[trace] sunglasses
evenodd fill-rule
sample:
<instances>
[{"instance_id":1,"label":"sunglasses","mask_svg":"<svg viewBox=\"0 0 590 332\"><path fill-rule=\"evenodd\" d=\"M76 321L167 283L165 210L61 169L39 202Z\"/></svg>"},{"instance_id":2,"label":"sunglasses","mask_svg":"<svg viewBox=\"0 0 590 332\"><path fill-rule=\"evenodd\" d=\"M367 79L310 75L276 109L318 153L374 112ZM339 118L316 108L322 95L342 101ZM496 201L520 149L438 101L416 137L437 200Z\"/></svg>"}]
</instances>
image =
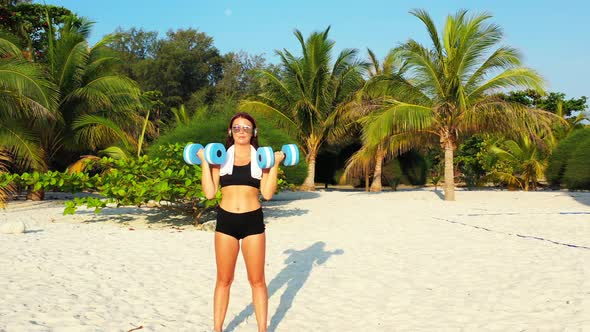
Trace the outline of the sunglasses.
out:
<instances>
[{"instance_id":1,"label":"sunglasses","mask_svg":"<svg viewBox=\"0 0 590 332\"><path fill-rule=\"evenodd\" d=\"M238 133L241 131L246 132L244 133L250 134L253 132L253 128L251 126L245 125L242 126L238 125L233 125L231 129L234 134Z\"/></svg>"}]
</instances>

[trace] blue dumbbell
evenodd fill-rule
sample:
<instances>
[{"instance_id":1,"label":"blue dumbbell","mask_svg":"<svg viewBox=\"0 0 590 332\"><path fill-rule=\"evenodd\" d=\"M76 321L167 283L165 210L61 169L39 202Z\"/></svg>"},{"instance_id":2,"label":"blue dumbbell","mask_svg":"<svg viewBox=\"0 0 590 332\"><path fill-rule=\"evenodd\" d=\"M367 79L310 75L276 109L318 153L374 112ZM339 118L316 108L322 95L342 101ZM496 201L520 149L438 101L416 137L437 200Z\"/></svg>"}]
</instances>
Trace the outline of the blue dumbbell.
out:
<instances>
[{"instance_id":1,"label":"blue dumbbell","mask_svg":"<svg viewBox=\"0 0 590 332\"><path fill-rule=\"evenodd\" d=\"M200 144L194 144L188 143L185 147L183 151L183 158L185 162L186 163L190 165L200 165L201 161L199 157L197 156L197 152L204 147Z\"/></svg>"},{"instance_id":2,"label":"blue dumbbell","mask_svg":"<svg viewBox=\"0 0 590 332\"><path fill-rule=\"evenodd\" d=\"M225 161L226 157L226 150L224 145L220 143L210 143L205 146L204 151L204 156L207 163L215 165L221 165ZM203 146L199 144L187 144L184 149L183 153L183 157L185 162L190 165L200 165L201 161L197 154L198 150L203 149Z\"/></svg>"},{"instance_id":3,"label":"blue dumbbell","mask_svg":"<svg viewBox=\"0 0 590 332\"><path fill-rule=\"evenodd\" d=\"M285 158L283 162L283 165L288 166L293 166L298 164L299 163L300 153L299 155L299 150L296 144L285 144L287 145L283 145L281 151L285 154Z\"/></svg>"},{"instance_id":4,"label":"blue dumbbell","mask_svg":"<svg viewBox=\"0 0 590 332\"><path fill-rule=\"evenodd\" d=\"M256 155L258 165L262 169L266 169L271 168L274 164L274 155L273 151L271 147L259 147L257 150L257 157Z\"/></svg>"},{"instance_id":5,"label":"blue dumbbell","mask_svg":"<svg viewBox=\"0 0 590 332\"><path fill-rule=\"evenodd\" d=\"M260 168L267 169L273 167L275 162L274 157L273 151L271 147L261 147L257 149L257 162ZM298 147L294 144L287 144L282 147L281 151L286 154L283 163L284 166L293 166L299 163L299 152Z\"/></svg>"}]
</instances>

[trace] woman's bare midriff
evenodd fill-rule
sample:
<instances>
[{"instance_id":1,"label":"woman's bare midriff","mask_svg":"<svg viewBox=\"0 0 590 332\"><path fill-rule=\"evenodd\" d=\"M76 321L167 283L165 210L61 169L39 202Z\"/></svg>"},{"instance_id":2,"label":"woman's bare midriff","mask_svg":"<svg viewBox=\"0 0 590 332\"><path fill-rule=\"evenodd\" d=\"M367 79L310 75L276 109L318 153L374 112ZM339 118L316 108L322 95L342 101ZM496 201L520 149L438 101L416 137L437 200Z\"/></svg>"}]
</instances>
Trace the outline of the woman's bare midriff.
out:
<instances>
[{"instance_id":1,"label":"woman's bare midriff","mask_svg":"<svg viewBox=\"0 0 590 332\"><path fill-rule=\"evenodd\" d=\"M234 213L243 213L256 210L261 207L259 199L259 189L250 186L234 185L224 187L221 189L222 195L222 199L220 203L220 206L223 210Z\"/></svg>"}]
</instances>

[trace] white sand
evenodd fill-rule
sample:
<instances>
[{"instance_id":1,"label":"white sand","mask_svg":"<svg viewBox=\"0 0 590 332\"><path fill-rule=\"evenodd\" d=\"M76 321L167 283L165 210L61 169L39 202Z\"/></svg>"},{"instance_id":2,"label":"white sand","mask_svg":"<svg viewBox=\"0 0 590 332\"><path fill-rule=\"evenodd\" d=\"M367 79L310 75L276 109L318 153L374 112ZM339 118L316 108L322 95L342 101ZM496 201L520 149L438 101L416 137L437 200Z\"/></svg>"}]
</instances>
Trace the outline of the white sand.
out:
<instances>
[{"instance_id":1,"label":"white sand","mask_svg":"<svg viewBox=\"0 0 590 332\"><path fill-rule=\"evenodd\" d=\"M358 192L285 193L264 205L267 227L267 281L269 288L269 318L271 331L590 331L590 193L544 192L457 191L457 202L444 202L431 189L373 194ZM110 209L98 217L84 211L74 216L62 216L59 202L16 202L0 213L0 220L23 220L27 226L27 234L0 236L0 331L126 331L142 326L141 331L210 331L212 326L212 298L215 276L213 233L193 230L193 226L185 226L182 231L168 227L147 229L146 223L162 217L147 210L130 209L120 210ZM243 260L239 258L224 331L256 331L256 324L250 303L250 292Z\"/></svg>"}]
</instances>

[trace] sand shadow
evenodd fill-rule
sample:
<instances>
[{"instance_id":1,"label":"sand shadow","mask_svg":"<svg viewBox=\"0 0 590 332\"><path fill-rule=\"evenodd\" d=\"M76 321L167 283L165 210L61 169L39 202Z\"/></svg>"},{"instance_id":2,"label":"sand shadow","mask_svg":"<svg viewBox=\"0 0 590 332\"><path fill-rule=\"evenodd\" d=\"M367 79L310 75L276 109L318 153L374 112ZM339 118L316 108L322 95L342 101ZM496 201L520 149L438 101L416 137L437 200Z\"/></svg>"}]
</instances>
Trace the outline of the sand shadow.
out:
<instances>
[{"instance_id":1,"label":"sand shadow","mask_svg":"<svg viewBox=\"0 0 590 332\"><path fill-rule=\"evenodd\" d=\"M24 234L25 232L25 234L32 233L40 233L45 231L42 229L32 229L30 230L25 230Z\"/></svg>"},{"instance_id":2,"label":"sand shadow","mask_svg":"<svg viewBox=\"0 0 590 332\"><path fill-rule=\"evenodd\" d=\"M147 225L169 226L173 227L190 226L195 224L194 218L188 215L184 215L174 211L162 210L157 208L117 207L108 207L103 209L97 215L91 210L78 210L76 214L92 216L89 220L85 221L86 223L109 222L124 224L135 221L139 218L144 218ZM274 218L300 216L308 213L310 210L296 208L290 209L274 207L263 207L265 217ZM203 223L216 220L216 209L210 209L201 216L199 222Z\"/></svg>"},{"instance_id":3,"label":"sand shadow","mask_svg":"<svg viewBox=\"0 0 590 332\"><path fill-rule=\"evenodd\" d=\"M587 206L590 206L590 192L567 192L567 196L568 195L578 202Z\"/></svg>"},{"instance_id":4,"label":"sand shadow","mask_svg":"<svg viewBox=\"0 0 590 332\"><path fill-rule=\"evenodd\" d=\"M96 215L92 209L78 209L75 214L93 216L86 222L90 223L99 222L112 222L121 224L125 224L133 221L140 217L146 220L146 224L156 224L160 226L172 226L177 227L194 225L196 220L191 216L179 213L179 211L150 207L123 206L119 207L107 206ZM285 205L292 201L306 199L312 199L321 196L317 193L313 192L281 192L273 197L271 201L262 201L262 205L265 215L274 218L297 216L308 213L308 210L296 209L274 209L274 207ZM216 208L206 210L199 219L199 223L204 223L216 219Z\"/></svg>"},{"instance_id":5,"label":"sand shadow","mask_svg":"<svg viewBox=\"0 0 590 332\"><path fill-rule=\"evenodd\" d=\"M264 200L263 199L261 203L262 207L280 206L288 204L293 201L312 199L320 197L320 194L316 192L296 192L288 191L286 192L282 192L278 194L273 195L272 199L268 201Z\"/></svg>"},{"instance_id":6,"label":"sand shadow","mask_svg":"<svg viewBox=\"0 0 590 332\"><path fill-rule=\"evenodd\" d=\"M326 244L322 241L315 243L306 249L300 250L288 249L283 252L289 255L285 260L286 267L275 276L268 284L268 298L272 297L281 288L286 287L280 298L280 303L273 315L269 311L270 323L267 331L276 331L279 324L284 318L291 307L297 294L302 288L309 277L314 266L320 265L327 261L333 255L339 255L343 254L343 250L339 249L332 251L325 251L324 249ZM249 317L254 315L253 305L249 304L229 323L224 331L232 331Z\"/></svg>"},{"instance_id":7,"label":"sand shadow","mask_svg":"<svg viewBox=\"0 0 590 332\"><path fill-rule=\"evenodd\" d=\"M81 210L76 211L76 214L92 216L90 219L85 221L87 223L112 222L120 224L124 224L135 221L139 218L144 218L147 225L174 226L176 227L194 225L195 221L192 216L181 214L176 211L164 210L156 208L119 207L107 207L102 209L98 214L95 214L93 210L89 209ZM206 221L210 216L211 212L207 212L201 219L201 221Z\"/></svg>"},{"instance_id":8,"label":"sand shadow","mask_svg":"<svg viewBox=\"0 0 590 332\"><path fill-rule=\"evenodd\" d=\"M440 199L444 201L445 199L444 195L444 191L442 190L436 189L438 190L433 190L433 191Z\"/></svg>"},{"instance_id":9,"label":"sand shadow","mask_svg":"<svg viewBox=\"0 0 590 332\"><path fill-rule=\"evenodd\" d=\"M181 213L177 210L148 207L123 206L119 207L111 206L107 206L98 213L94 213L94 209L81 208L76 211L77 215L89 216L84 223L91 223L110 222L125 225L139 219L143 219L147 225L179 227L195 225L195 220L192 216ZM276 201L274 200L261 202L264 210L265 217L275 218L299 216L307 214L310 210L295 208L281 208L292 200L305 199L310 199L320 197L318 193L297 192L293 192L292 195L284 196ZM216 220L216 208L210 208L202 214L199 220L200 224Z\"/></svg>"},{"instance_id":10,"label":"sand shadow","mask_svg":"<svg viewBox=\"0 0 590 332\"><path fill-rule=\"evenodd\" d=\"M301 200L319 198L320 194L316 192L296 191L284 191L273 195L273 198L268 202L279 201L286 201Z\"/></svg>"},{"instance_id":11,"label":"sand shadow","mask_svg":"<svg viewBox=\"0 0 590 332\"><path fill-rule=\"evenodd\" d=\"M371 192L367 192L365 188L356 188L352 187L354 188L328 188L326 189L322 188L317 191L324 192L342 192L361 193L369 193Z\"/></svg>"},{"instance_id":12,"label":"sand shadow","mask_svg":"<svg viewBox=\"0 0 590 332\"><path fill-rule=\"evenodd\" d=\"M306 209L293 208L295 209L288 209L272 207L266 207L264 208L263 209L265 218L269 217L270 218L279 218L286 217L301 216L310 212Z\"/></svg>"}]
</instances>

